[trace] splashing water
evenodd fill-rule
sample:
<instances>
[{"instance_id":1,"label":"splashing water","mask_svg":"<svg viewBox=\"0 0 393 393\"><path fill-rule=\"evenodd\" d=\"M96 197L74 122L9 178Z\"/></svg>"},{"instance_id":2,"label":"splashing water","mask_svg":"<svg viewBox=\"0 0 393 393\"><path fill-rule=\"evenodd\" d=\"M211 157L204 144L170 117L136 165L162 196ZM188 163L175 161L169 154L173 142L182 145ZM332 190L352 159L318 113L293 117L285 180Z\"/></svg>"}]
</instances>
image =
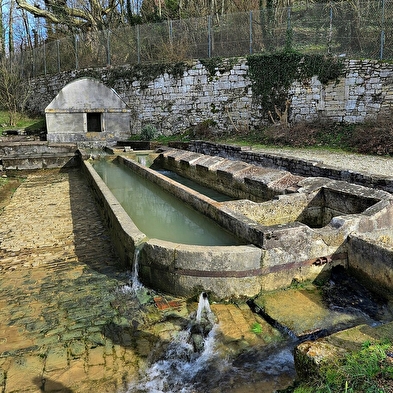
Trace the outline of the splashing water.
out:
<instances>
[{"instance_id":1,"label":"splashing water","mask_svg":"<svg viewBox=\"0 0 393 393\"><path fill-rule=\"evenodd\" d=\"M124 294L137 294L137 292L144 288L143 284L139 281L138 266L139 268L139 256L140 250L137 248L135 248L134 255L134 263L132 272L129 272L129 284L124 285L118 290Z\"/></svg>"},{"instance_id":2,"label":"splashing water","mask_svg":"<svg viewBox=\"0 0 393 393\"><path fill-rule=\"evenodd\" d=\"M200 323L204 311L207 315L208 320L209 318L209 314L211 314L211 310L207 295L204 291L200 295L199 299L197 312L196 316L196 320L199 324Z\"/></svg>"},{"instance_id":3,"label":"splashing water","mask_svg":"<svg viewBox=\"0 0 393 393\"><path fill-rule=\"evenodd\" d=\"M216 342L215 338L217 330L217 324L209 333L204 342L204 348L200 353L196 352L192 343L191 333L190 329L182 331L170 342L163 358L152 364L145 372L140 381L128 387L127 393L192 393L196 391L194 385L198 383L199 375L208 369L211 363L216 363L214 360L218 358L215 347ZM224 363L220 358L220 363L223 367Z\"/></svg>"},{"instance_id":4,"label":"splashing water","mask_svg":"<svg viewBox=\"0 0 393 393\"><path fill-rule=\"evenodd\" d=\"M143 288L143 284L139 281L139 276L138 272L139 264L139 256L140 250L137 248L135 248L134 255L134 262L132 278L132 289L135 293L136 292L142 288Z\"/></svg>"}]
</instances>

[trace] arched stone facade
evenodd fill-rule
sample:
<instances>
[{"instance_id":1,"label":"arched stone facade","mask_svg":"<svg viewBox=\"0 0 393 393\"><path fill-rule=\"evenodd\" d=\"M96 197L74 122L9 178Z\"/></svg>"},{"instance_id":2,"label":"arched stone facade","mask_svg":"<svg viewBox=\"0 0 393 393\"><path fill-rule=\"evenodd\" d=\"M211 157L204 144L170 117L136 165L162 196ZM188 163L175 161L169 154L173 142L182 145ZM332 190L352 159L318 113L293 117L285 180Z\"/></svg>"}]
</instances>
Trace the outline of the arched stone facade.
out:
<instances>
[{"instance_id":1,"label":"arched stone facade","mask_svg":"<svg viewBox=\"0 0 393 393\"><path fill-rule=\"evenodd\" d=\"M130 110L123 100L119 97L115 91L109 88L99 81L91 78L81 78L73 81L65 86L61 90L45 109L45 113L47 126L47 139L51 142L88 142L103 141L108 142L120 139L127 139L130 134Z\"/></svg>"}]
</instances>

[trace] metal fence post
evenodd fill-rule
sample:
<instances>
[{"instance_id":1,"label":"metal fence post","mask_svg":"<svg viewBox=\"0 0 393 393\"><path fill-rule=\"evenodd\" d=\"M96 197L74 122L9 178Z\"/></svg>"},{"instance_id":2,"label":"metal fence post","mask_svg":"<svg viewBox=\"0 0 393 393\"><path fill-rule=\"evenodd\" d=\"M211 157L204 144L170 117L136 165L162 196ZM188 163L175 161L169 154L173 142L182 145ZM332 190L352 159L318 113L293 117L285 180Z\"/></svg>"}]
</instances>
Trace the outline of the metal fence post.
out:
<instances>
[{"instance_id":1,"label":"metal fence post","mask_svg":"<svg viewBox=\"0 0 393 393\"><path fill-rule=\"evenodd\" d=\"M252 21L253 13L254 12L250 11L249 16L249 50L250 56L253 52L253 25Z\"/></svg>"},{"instance_id":2,"label":"metal fence post","mask_svg":"<svg viewBox=\"0 0 393 393\"><path fill-rule=\"evenodd\" d=\"M34 77L37 76L36 73L36 59L35 52L36 48L33 48L32 51L32 73Z\"/></svg>"},{"instance_id":3,"label":"metal fence post","mask_svg":"<svg viewBox=\"0 0 393 393\"><path fill-rule=\"evenodd\" d=\"M111 64L111 56L110 39L111 31L109 30L107 30L107 43L106 47L107 55L107 66L110 66Z\"/></svg>"},{"instance_id":4,"label":"metal fence post","mask_svg":"<svg viewBox=\"0 0 393 393\"><path fill-rule=\"evenodd\" d=\"M141 55L140 38L140 26L138 25L136 25L137 43L137 61L139 65L141 61Z\"/></svg>"},{"instance_id":5,"label":"metal fence post","mask_svg":"<svg viewBox=\"0 0 393 393\"><path fill-rule=\"evenodd\" d=\"M44 41L43 48L44 64L44 75L47 75L47 70L46 55L46 44Z\"/></svg>"},{"instance_id":6,"label":"metal fence post","mask_svg":"<svg viewBox=\"0 0 393 393\"><path fill-rule=\"evenodd\" d=\"M78 69L79 68L78 55L78 35L75 35L75 42L74 40L75 44L74 44L75 46L75 69Z\"/></svg>"},{"instance_id":7,"label":"metal fence post","mask_svg":"<svg viewBox=\"0 0 393 393\"><path fill-rule=\"evenodd\" d=\"M385 35L385 0L382 0L382 8L381 23L381 27L380 46L380 60L382 60L384 55L384 51Z\"/></svg>"},{"instance_id":8,"label":"metal fence post","mask_svg":"<svg viewBox=\"0 0 393 393\"><path fill-rule=\"evenodd\" d=\"M285 49L287 50L291 50L292 48L292 35L291 16L291 8L290 5L287 9L287 25L286 38Z\"/></svg>"},{"instance_id":9,"label":"metal fence post","mask_svg":"<svg viewBox=\"0 0 393 393\"><path fill-rule=\"evenodd\" d=\"M331 54L332 43L333 29L333 9L332 4L330 1L329 16L329 26L328 43L327 41L328 46L327 50L328 54Z\"/></svg>"},{"instance_id":10,"label":"metal fence post","mask_svg":"<svg viewBox=\"0 0 393 393\"><path fill-rule=\"evenodd\" d=\"M58 39L56 42L57 56L57 61L58 71L60 74L61 70L61 66L60 49L60 43Z\"/></svg>"},{"instance_id":11,"label":"metal fence post","mask_svg":"<svg viewBox=\"0 0 393 393\"><path fill-rule=\"evenodd\" d=\"M211 29L212 19L210 15L208 17L208 58L211 58L212 54L212 38L211 33L212 35Z\"/></svg>"},{"instance_id":12,"label":"metal fence post","mask_svg":"<svg viewBox=\"0 0 393 393\"><path fill-rule=\"evenodd\" d=\"M169 20L169 39L170 45L173 45L173 21L171 20Z\"/></svg>"}]
</instances>

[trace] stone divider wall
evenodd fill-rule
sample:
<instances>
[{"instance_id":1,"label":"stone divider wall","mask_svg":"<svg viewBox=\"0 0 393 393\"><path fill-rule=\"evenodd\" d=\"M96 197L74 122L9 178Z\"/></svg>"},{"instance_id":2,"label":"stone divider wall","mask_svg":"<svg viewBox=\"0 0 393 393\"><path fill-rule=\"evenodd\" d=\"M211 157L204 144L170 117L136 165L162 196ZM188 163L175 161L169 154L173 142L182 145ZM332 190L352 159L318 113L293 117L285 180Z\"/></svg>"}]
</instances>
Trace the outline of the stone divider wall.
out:
<instances>
[{"instance_id":1,"label":"stone divider wall","mask_svg":"<svg viewBox=\"0 0 393 393\"><path fill-rule=\"evenodd\" d=\"M193 126L215 124L223 131L234 130L247 130L268 121L252 94L252 82L248 75L247 59L236 59L235 65L228 61L225 67L216 69L213 75L199 60L188 65L181 76L175 76L167 72L146 83L144 74L137 80L131 66L117 68L83 69L35 78L33 82L33 91L27 105L30 110L37 113L43 113L46 107L65 85L78 78L90 76L100 80L106 85L113 88L132 110L131 133L138 134L144 125L150 124L155 126L160 133L167 135L182 131ZM329 82L325 87L316 77L293 83L288 92L290 103L290 120L297 122L320 120L327 120L352 123L373 119L379 114L391 111L393 104L393 65L373 60L345 60L345 74L337 81Z\"/></svg>"},{"instance_id":2,"label":"stone divider wall","mask_svg":"<svg viewBox=\"0 0 393 393\"><path fill-rule=\"evenodd\" d=\"M357 172L346 169L339 169L322 163L317 161L300 159L295 157L271 154L253 150L233 145L220 144L202 141L192 141L187 143L171 142L168 146L203 154L237 160L264 167L280 169L289 171L294 174L307 177L323 177L332 179L345 181L351 183L382 190L393 193L393 181L391 177L379 175Z\"/></svg>"},{"instance_id":3,"label":"stone divider wall","mask_svg":"<svg viewBox=\"0 0 393 393\"><path fill-rule=\"evenodd\" d=\"M348 237L348 258L349 262L348 266L351 273L355 276L368 288L386 298L391 298L393 278L393 263L392 230L385 230L381 231L374 231L364 234L353 234Z\"/></svg>"}]
</instances>

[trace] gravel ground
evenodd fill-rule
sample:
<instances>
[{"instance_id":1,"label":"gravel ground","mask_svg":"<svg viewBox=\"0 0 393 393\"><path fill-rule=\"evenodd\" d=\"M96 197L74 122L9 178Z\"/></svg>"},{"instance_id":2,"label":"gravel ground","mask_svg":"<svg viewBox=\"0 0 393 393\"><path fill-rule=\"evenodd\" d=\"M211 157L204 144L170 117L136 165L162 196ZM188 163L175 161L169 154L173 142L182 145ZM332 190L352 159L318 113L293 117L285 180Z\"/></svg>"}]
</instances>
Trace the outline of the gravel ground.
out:
<instances>
[{"instance_id":1,"label":"gravel ground","mask_svg":"<svg viewBox=\"0 0 393 393\"><path fill-rule=\"evenodd\" d=\"M363 155L345 152L332 152L325 150L314 149L284 148L265 148L261 149L252 149L255 151L260 151L265 153L276 154L286 156L294 157L305 160L312 161L338 168L351 170L357 172L393 177L393 157L381 156Z\"/></svg>"}]
</instances>

